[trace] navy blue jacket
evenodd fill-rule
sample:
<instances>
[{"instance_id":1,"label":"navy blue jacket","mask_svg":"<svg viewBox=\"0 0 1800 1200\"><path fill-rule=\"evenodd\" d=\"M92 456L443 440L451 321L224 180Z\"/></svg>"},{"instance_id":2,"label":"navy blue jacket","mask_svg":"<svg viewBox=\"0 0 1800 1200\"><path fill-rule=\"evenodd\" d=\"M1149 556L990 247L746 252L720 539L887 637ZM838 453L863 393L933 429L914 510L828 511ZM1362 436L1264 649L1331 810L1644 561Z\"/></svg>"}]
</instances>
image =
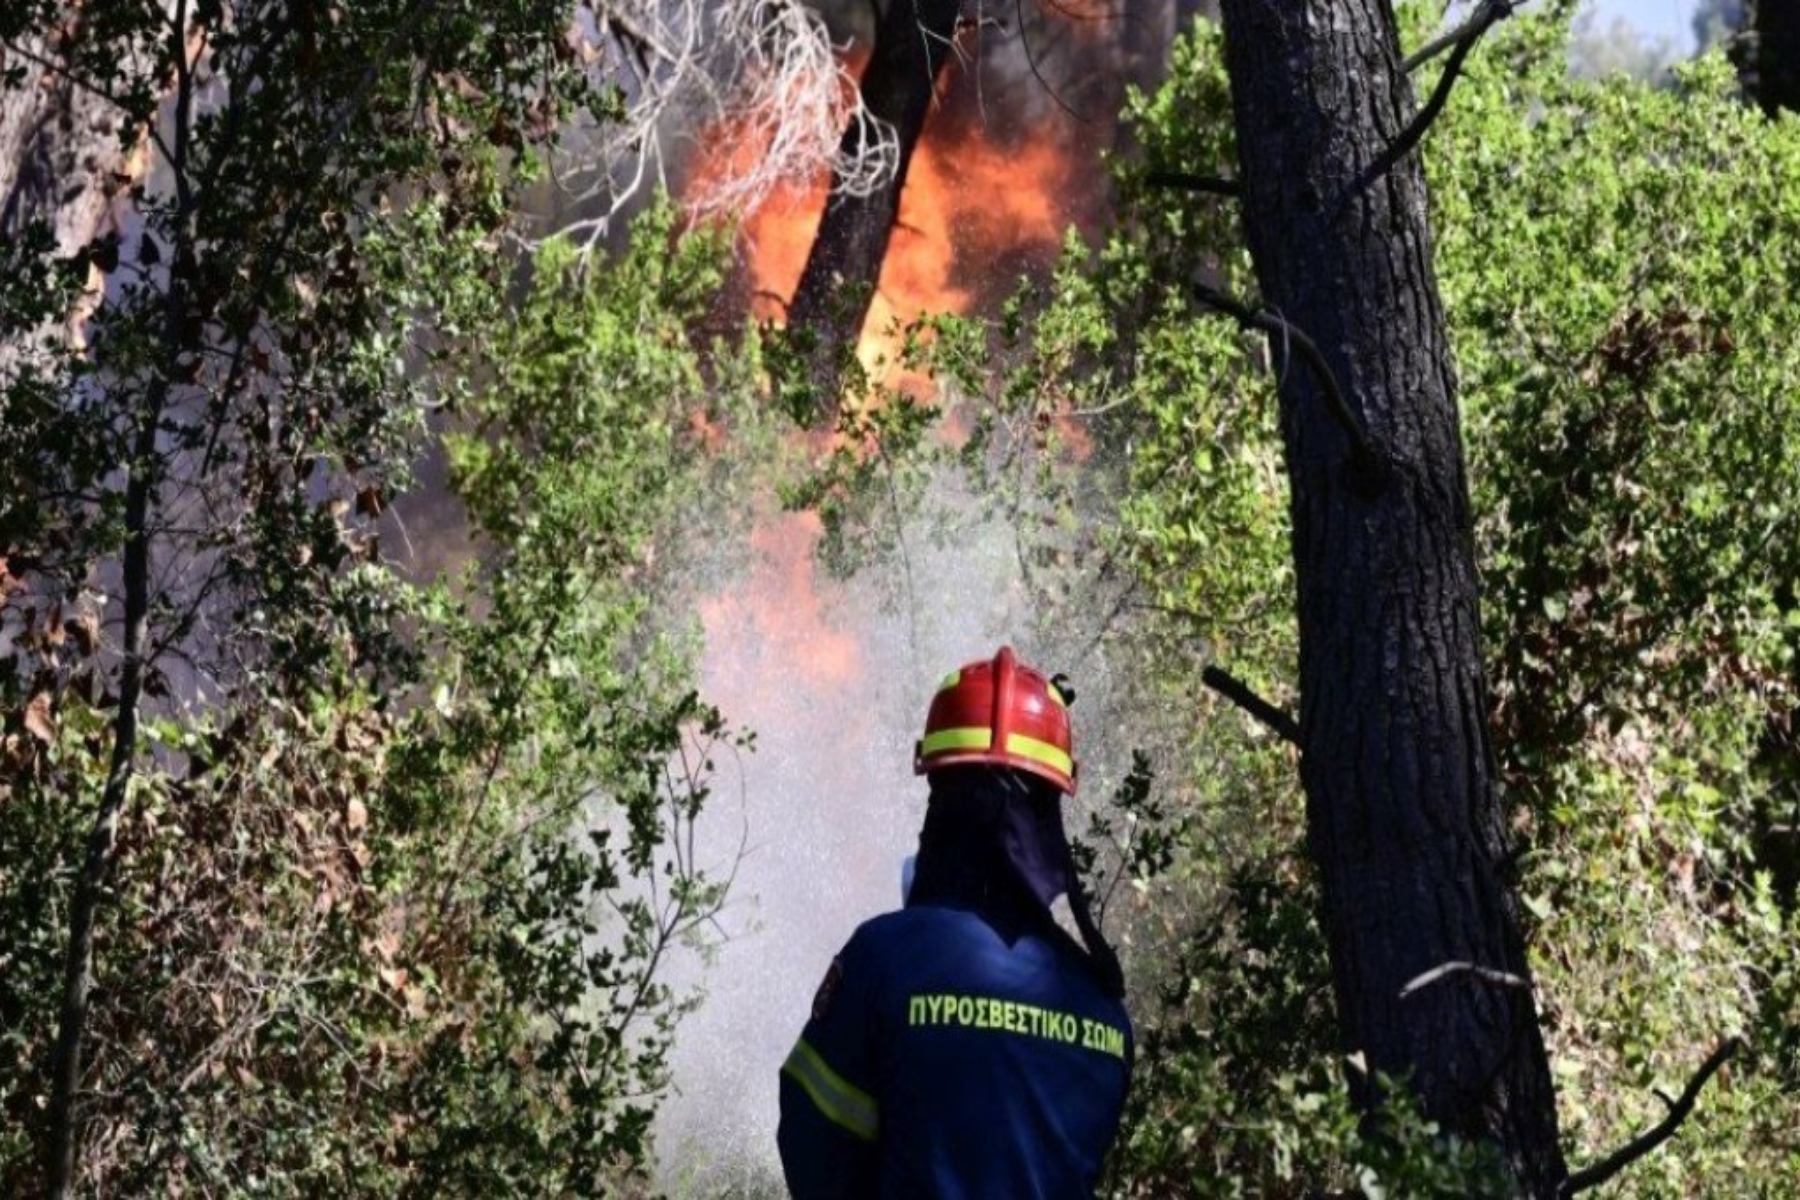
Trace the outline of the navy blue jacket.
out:
<instances>
[{"instance_id":1,"label":"navy blue jacket","mask_svg":"<svg viewBox=\"0 0 1800 1200\"><path fill-rule=\"evenodd\" d=\"M1045 916L1030 929L1004 939L991 921L971 910L916 904L862 924L831 966L800 1040L781 1070L779 1148L794 1200L853 1198L1016 1200L1091 1197L1119 1123L1134 1051L1124 1006L1100 987L1077 945Z\"/></svg>"}]
</instances>

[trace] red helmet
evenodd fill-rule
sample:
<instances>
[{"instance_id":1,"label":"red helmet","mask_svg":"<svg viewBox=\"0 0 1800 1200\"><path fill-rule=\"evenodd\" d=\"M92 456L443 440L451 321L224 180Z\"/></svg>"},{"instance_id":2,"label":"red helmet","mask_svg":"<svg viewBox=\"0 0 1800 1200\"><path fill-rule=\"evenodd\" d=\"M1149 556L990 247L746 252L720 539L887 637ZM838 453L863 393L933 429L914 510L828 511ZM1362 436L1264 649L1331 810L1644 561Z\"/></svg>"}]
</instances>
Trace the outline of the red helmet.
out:
<instances>
[{"instance_id":1,"label":"red helmet","mask_svg":"<svg viewBox=\"0 0 1800 1200\"><path fill-rule=\"evenodd\" d=\"M944 678L931 702L923 738L916 744L914 768L916 775L956 764L981 763L1010 767L1038 775L1069 795L1075 792L1077 767L1072 755L1072 740L1067 698L1062 688L1035 669L1018 663L1010 646L1003 646L992 660L969 663Z\"/></svg>"}]
</instances>

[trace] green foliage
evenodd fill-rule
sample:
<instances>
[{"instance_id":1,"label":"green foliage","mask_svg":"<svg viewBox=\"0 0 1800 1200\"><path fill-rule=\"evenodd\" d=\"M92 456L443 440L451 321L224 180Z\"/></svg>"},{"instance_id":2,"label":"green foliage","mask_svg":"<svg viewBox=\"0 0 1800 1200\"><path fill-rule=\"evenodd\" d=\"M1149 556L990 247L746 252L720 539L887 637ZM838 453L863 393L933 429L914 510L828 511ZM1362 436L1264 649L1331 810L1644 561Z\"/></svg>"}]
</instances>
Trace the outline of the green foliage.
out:
<instances>
[{"instance_id":1,"label":"green foliage","mask_svg":"<svg viewBox=\"0 0 1800 1200\"><path fill-rule=\"evenodd\" d=\"M1662 1116L1654 1090L1674 1091L1722 1035L1744 1033L1754 1047L1727 1084L1704 1096L1692 1131L1633 1168L1618 1185L1634 1195L1782 1194L1796 1167L1794 849L1782 840L1794 786L1795 478L1800 478L1793 292L1795 129L1742 108L1727 64L1708 58L1660 92L1619 76L1598 84L1568 77L1566 21L1518 14L1483 42L1426 144L1440 285L1453 330L1479 530L1497 753L1517 837L1540 991L1572 1162L1593 1160ZM1003 435L1020 414L1087 411L1083 432L1102 452L1079 469L1038 457L1109 534L1076 556L1072 573L1112 584L1111 662L1141 682L1133 728L1156 747L1172 862L1137 878L1126 931L1145 1055L1111 1185L1121 1195L1292 1195L1384 1179L1395 1194L1470 1194L1485 1165L1402 1115L1358 1126L1343 1097L1293 760L1283 745L1230 710L1193 698L1200 666L1217 661L1290 709L1293 649L1285 499L1271 377L1288 368L1281 350L1194 309L1187 291L1197 277L1255 299L1230 201L1155 183L1152 170L1231 176L1227 93L1217 35L1202 26L1180 44L1169 85L1129 110L1147 165L1121 170L1122 228L1098 251L1075 247L1047 296L1027 298L1001 329L1015 339L992 427L1015 454L1026 440ZM1436 11L1406 14L1417 38Z\"/></svg>"},{"instance_id":2,"label":"green foliage","mask_svg":"<svg viewBox=\"0 0 1800 1200\"><path fill-rule=\"evenodd\" d=\"M694 1000L663 981L670 957L694 943L725 893L690 854L717 755L745 745L691 689L691 647L647 603L656 550L677 507L714 482L692 420L739 411L753 372L690 336L720 277L716 242L677 238L667 212L643 217L629 257L600 264L553 244L525 263L508 231L510 198L564 115L606 102L567 41L568 4L428 5L373 0L332 6L196 4L175 29L156 5L101 5L58 28L53 69L112 100L126 129L147 128L154 171L124 185L131 230L61 260L39 226L0 245L0 447L19 468L0 508L0 1190L41 1191L51 1055L75 885L109 775L131 767L101 910L80 1098L82 1190L383 1195L601 1194L643 1177L674 1024ZM468 531L467 571L419 580L391 554L409 535L395 510L451 539ZM118 747L120 613L148 624L143 721ZM91 264L110 276L79 345L56 326ZM63 16L49 4L8 7L0 37L17 39ZM412 489L415 466L441 441L450 491Z\"/></svg>"},{"instance_id":3,"label":"green foliage","mask_svg":"<svg viewBox=\"0 0 1800 1200\"><path fill-rule=\"evenodd\" d=\"M1778 1194L1795 1167L1792 1033L1792 853L1771 830L1770 807L1794 775L1795 554L1800 447L1793 404L1800 360L1784 331L1793 320L1796 139L1792 125L1766 122L1739 102L1732 68L1717 55L1682 70L1674 90L1573 82L1541 62L1521 81L1496 58L1483 64L1434 150L1461 169L1433 167L1444 293L1455 322L1481 534L1500 766L1532 846L1524 884L1534 916L1566 1132L1592 1153L1660 1117L1652 1088L1673 1089L1724 1034L1750 1036L1749 1067L1705 1104L1704 1131L1638 1166L1629 1185L1647 1195ZM1519 252L1498 263L1480 229L1512 229Z\"/></svg>"},{"instance_id":4,"label":"green foliage","mask_svg":"<svg viewBox=\"0 0 1800 1200\"><path fill-rule=\"evenodd\" d=\"M448 438L454 488L484 549L465 578L416 590L373 564L367 584L406 635L412 700L372 693L341 671L342 686L152 721L113 884L116 910L100 951L106 990L93 1020L94 1166L133 1191L233 1182L275 1194L598 1194L647 1169L649 1120L668 1083L666 1061L676 1022L695 1001L661 979L671 956L694 944L725 890L692 859L688 832L707 801L715 754L745 745L688 687L685 649L650 632L640 571L678 496L692 499L685 418L702 386L700 353L685 333L717 279L717 245L670 239L667 214L649 216L639 251L619 263L579 265L561 245L544 249L519 312L496 308L472 347L488 380L458 409L470 430ZM0 824L7 1026L8 1177L28 1180L37 1071L55 1012L64 903L83 825L105 773L107 724L91 706L64 703L55 734L12 789ZM466 278L464 264L431 260L423 245L411 257L419 286Z\"/></svg>"}]
</instances>

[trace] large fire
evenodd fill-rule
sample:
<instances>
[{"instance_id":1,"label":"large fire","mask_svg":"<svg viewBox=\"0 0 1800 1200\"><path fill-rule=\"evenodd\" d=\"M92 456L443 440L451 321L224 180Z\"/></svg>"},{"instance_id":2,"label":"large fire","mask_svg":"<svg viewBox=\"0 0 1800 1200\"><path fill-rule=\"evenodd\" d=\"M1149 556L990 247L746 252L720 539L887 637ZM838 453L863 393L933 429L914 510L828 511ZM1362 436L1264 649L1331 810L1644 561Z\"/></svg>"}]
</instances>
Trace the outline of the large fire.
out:
<instances>
[{"instance_id":1,"label":"large fire","mask_svg":"<svg viewBox=\"0 0 1800 1200\"><path fill-rule=\"evenodd\" d=\"M999 139L973 103L934 108L912 157L893 234L858 344L858 357L876 376L890 376L899 351L899 332L907 323L932 314L969 315L995 302L1024 272L1046 269L1055 259L1066 224L1082 215L1072 204L1085 193L1096 168L1054 129L1026 141ZM809 255L830 183L823 173L808 186L779 185L741 222L742 267L753 317L780 325ZM754 164L760 148L745 144L728 124L704 137L690 189Z\"/></svg>"},{"instance_id":2,"label":"large fire","mask_svg":"<svg viewBox=\"0 0 1800 1200\"><path fill-rule=\"evenodd\" d=\"M901 371L898 361L904 326L926 315L971 315L990 309L1027 273L1047 271L1059 252L1065 227L1085 216L1100 173L1092 145L1082 148L1066 122L1052 122L1025 139L1000 137L993 130L954 61L939 80L939 97L912 155L890 244L856 348L870 375L926 401L933 399L929 380ZM751 538L757 561L746 586L701 603L711 659L751 665L750 678L786 674L823 695L851 688L862 674L855 638L832 626L815 590L813 559L820 526L813 513L763 518ZM781 324L811 250L831 179L823 170L810 184L777 186L740 221L741 277L750 312L758 320ZM701 138L686 190L692 199L734 174L754 170L764 148L744 135L747 127L767 128L767 121L723 122ZM868 55L859 49L850 65L859 73ZM712 443L725 435L710 426L700 431ZM826 446L833 435L801 434Z\"/></svg>"},{"instance_id":3,"label":"large fire","mask_svg":"<svg viewBox=\"0 0 1800 1200\"><path fill-rule=\"evenodd\" d=\"M733 937L707 981L715 996L684 1028L680 1073L687 1099L664 1118L668 1145L767 1160L773 1146L774 1070L804 1021L806 997L857 921L897 903L902 858L916 847L923 792L911 775L911 752L930 682L949 666L992 651L997 639L1022 637L1005 548L975 540L938 552L916 546L920 610L889 612L878 581L826 579L816 565L820 520L814 512L779 513L769 501L753 522L748 569L697 605L706 640L701 689L731 720L757 730L757 752L741 761L743 871L734 884ZM898 372L896 329L925 314L991 315L1024 275L1042 274L1055 263L1066 227L1090 218L1100 194L1096 143L1105 130L1052 116L1023 139L1002 136L986 120L975 84L953 62L911 160L896 223L856 351L874 377L923 401L943 403L931 382ZM809 186L780 188L741 221L739 295L755 319L781 324L813 244L829 181L821 176ZM737 129L720 127L700 142L689 195L721 174L754 168L762 151ZM713 446L729 440L730 430L701 423L695 431ZM795 432L819 450L835 435ZM721 804L729 805L733 779L721 777ZM738 834L726 807L721 836Z\"/></svg>"}]
</instances>

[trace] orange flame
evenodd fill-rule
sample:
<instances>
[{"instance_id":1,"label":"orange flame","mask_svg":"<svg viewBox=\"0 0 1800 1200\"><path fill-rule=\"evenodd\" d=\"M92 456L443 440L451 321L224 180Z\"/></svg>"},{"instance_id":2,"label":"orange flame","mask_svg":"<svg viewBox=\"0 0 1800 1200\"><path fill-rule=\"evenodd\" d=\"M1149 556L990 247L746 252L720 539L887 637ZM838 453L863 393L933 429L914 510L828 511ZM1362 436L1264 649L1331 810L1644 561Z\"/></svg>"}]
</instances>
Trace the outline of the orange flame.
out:
<instances>
[{"instance_id":1,"label":"orange flame","mask_svg":"<svg viewBox=\"0 0 1800 1200\"><path fill-rule=\"evenodd\" d=\"M900 350L900 328L928 313L968 315L1016 284L1020 272L1049 266L1059 250L1063 228L1072 215L1064 204L1081 189L1081 167L1067 141L1050 133L1019 145L1002 144L979 118L944 107L932 111L910 163L895 227L858 344L858 356L871 371L890 372ZM782 186L743 220L744 268L754 317L780 324L810 253L830 182L822 175L806 187ZM755 161L760 147L745 144L735 128L721 126L705 137L690 193L729 171L744 169Z\"/></svg>"},{"instance_id":2,"label":"orange flame","mask_svg":"<svg viewBox=\"0 0 1800 1200\"><path fill-rule=\"evenodd\" d=\"M936 398L929 380L903 374L897 366L905 324L928 314L970 315L992 306L1028 273L1049 269L1060 250L1063 230L1081 211L1071 206L1094 195L1099 171L1065 130L1048 125L1023 142L1004 141L983 121L976 106L942 104L933 110L912 156L897 219L856 351L871 374L923 401ZM814 513L760 517L750 537L756 562L743 584L700 603L710 661L732 663L731 677L708 680L708 692L729 711L756 712L756 680L780 677L791 691L847 700L865 677L858 635L833 625L814 568L821 523ZM753 317L780 324L811 251L830 182L824 173L810 184L779 187L741 221L741 275ZM763 152L741 125L727 123L703 135L686 193L698 196L729 172L750 170ZM692 431L709 445L721 432L702 422ZM823 450L837 434L799 433Z\"/></svg>"},{"instance_id":3,"label":"orange flame","mask_svg":"<svg viewBox=\"0 0 1800 1200\"><path fill-rule=\"evenodd\" d=\"M754 711L753 695L730 695L735 687L755 688L772 679L795 692L821 696L845 693L864 675L859 642L851 633L833 627L816 584L816 546L821 530L819 517L813 512L798 512L759 521L750 536L755 559L746 585L702 601L698 606L710 653L734 664L736 680L719 680L714 696L736 711Z\"/></svg>"}]
</instances>

